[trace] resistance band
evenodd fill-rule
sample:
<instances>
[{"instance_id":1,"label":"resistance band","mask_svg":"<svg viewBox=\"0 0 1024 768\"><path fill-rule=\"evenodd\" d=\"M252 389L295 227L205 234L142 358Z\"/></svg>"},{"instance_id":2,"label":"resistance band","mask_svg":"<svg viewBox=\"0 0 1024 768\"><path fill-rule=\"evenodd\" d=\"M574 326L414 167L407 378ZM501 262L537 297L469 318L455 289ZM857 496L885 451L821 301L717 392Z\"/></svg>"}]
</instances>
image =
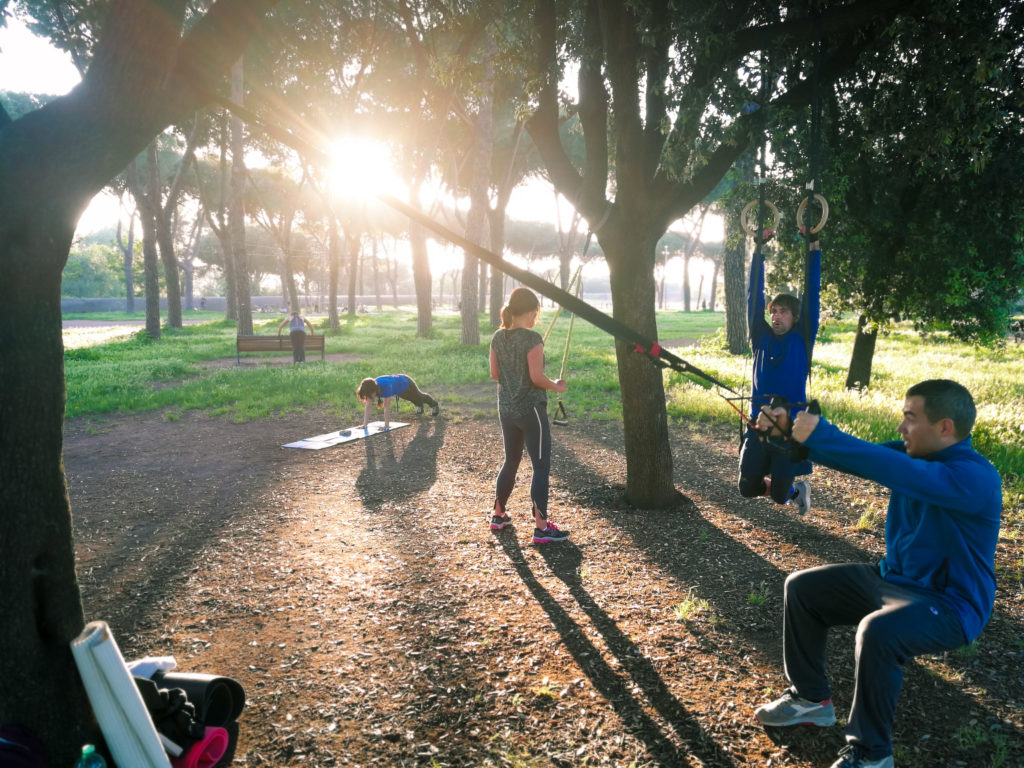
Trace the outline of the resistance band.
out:
<instances>
[{"instance_id":1,"label":"resistance band","mask_svg":"<svg viewBox=\"0 0 1024 768\"><path fill-rule=\"evenodd\" d=\"M569 327L565 339L558 378L564 380L567 367L567 362L575 315L570 313ZM568 422L568 415L560 394L557 399L556 411L552 423L559 426L566 426ZM582 281L583 262L581 261L571 279L567 288L571 292L575 290L575 295L579 298ZM545 345L560 315L564 308L559 307L559 311L555 313L543 336ZM585 258L592 236L592 232L588 232L582 256Z\"/></svg>"}]
</instances>

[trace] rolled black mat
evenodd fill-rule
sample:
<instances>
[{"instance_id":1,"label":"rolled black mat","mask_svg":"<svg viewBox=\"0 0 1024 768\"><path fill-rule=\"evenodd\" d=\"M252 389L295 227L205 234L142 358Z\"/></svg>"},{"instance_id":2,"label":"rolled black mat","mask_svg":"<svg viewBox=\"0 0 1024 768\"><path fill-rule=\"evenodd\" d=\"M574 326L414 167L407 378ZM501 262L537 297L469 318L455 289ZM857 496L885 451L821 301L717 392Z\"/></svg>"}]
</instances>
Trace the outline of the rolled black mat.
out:
<instances>
[{"instance_id":1,"label":"rolled black mat","mask_svg":"<svg viewBox=\"0 0 1024 768\"><path fill-rule=\"evenodd\" d=\"M207 726L224 727L238 719L245 705L245 693L241 685L233 679L226 677L200 673L168 672L158 671L152 675L152 679L161 687L182 689L196 710L196 719Z\"/></svg>"}]
</instances>

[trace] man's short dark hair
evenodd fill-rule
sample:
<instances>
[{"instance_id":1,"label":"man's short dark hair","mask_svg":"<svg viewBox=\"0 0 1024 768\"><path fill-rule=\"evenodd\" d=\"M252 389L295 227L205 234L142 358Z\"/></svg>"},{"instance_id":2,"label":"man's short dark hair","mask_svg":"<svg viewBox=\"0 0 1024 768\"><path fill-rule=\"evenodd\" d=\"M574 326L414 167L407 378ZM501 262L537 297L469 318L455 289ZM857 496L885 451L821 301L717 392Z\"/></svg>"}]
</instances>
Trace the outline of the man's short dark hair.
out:
<instances>
[{"instance_id":1,"label":"man's short dark hair","mask_svg":"<svg viewBox=\"0 0 1024 768\"><path fill-rule=\"evenodd\" d=\"M930 422L934 424L943 418L949 418L953 421L956 435L961 440L969 436L974 425L976 417L976 409L972 394L962 385L949 379L934 379L923 381L910 387L906 394L907 398L918 396L922 398L925 413Z\"/></svg>"},{"instance_id":2,"label":"man's short dark hair","mask_svg":"<svg viewBox=\"0 0 1024 768\"><path fill-rule=\"evenodd\" d=\"M769 314L774 306L777 305L789 309L795 321L799 319L800 303L796 296L785 293L779 293L767 306Z\"/></svg>"}]
</instances>

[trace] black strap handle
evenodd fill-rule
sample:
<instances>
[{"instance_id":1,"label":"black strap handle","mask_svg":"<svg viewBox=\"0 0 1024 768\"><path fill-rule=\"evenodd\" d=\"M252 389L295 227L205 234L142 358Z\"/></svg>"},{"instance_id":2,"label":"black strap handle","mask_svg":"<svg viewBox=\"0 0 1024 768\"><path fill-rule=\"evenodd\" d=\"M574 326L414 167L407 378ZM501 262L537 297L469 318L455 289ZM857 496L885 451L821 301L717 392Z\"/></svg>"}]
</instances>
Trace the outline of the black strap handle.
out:
<instances>
[{"instance_id":1,"label":"black strap handle","mask_svg":"<svg viewBox=\"0 0 1024 768\"><path fill-rule=\"evenodd\" d=\"M791 462L800 462L806 460L809 455L809 448L792 438L792 426L784 428L769 415L769 419L773 421L773 427L781 431L782 435L771 435L771 428L760 432L760 438L772 452L789 456ZM769 408L789 408L807 405L807 412L817 415L821 414L820 404L817 399L813 399L806 403L791 403L783 396L771 396Z\"/></svg>"}]
</instances>

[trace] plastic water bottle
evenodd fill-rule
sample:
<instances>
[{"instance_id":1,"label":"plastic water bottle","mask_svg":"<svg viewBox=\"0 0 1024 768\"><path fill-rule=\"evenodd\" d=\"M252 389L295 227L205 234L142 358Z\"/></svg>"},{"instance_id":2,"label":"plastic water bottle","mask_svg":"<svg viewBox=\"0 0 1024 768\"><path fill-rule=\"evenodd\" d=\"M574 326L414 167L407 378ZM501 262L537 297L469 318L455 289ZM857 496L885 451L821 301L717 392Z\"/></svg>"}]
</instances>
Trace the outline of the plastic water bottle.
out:
<instances>
[{"instance_id":1,"label":"plastic water bottle","mask_svg":"<svg viewBox=\"0 0 1024 768\"><path fill-rule=\"evenodd\" d=\"M87 744L82 747L81 755L72 768L107 768L107 763L101 754L97 752L95 746L91 744Z\"/></svg>"}]
</instances>

